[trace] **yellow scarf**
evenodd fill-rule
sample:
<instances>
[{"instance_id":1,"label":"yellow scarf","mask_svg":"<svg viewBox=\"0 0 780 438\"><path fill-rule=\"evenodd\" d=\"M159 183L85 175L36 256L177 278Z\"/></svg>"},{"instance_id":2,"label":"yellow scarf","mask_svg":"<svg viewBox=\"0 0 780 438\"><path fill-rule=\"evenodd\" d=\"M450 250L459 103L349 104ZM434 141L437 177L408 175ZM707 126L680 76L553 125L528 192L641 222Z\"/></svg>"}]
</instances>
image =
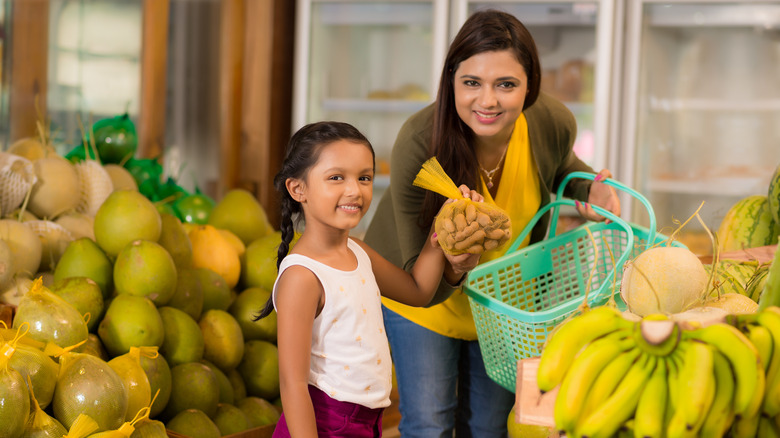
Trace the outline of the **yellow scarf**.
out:
<instances>
[{"instance_id":1,"label":"yellow scarf","mask_svg":"<svg viewBox=\"0 0 780 438\"><path fill-rule=\"evenodd\" d=\"M541 202L541 197L538 173L531 152L525 115L521 114L517 120L509 143L499 186L495 199L490 195L483 178L481 192L484 196L484 202L497 206L505 210L511 219L513 238L519 235L537 211ZM389 299L383 299L383 304L391 310L420 325L445 336L468 340L476 340L477 336L468 298L461 290L456 290L448 300L430 308L411 307ZM498 248L484 253L479 262L484 263L502 256L511 244L512 240ZM530 234L520 246L520 248L527 246Z\"/></svg>"}]
</instances>

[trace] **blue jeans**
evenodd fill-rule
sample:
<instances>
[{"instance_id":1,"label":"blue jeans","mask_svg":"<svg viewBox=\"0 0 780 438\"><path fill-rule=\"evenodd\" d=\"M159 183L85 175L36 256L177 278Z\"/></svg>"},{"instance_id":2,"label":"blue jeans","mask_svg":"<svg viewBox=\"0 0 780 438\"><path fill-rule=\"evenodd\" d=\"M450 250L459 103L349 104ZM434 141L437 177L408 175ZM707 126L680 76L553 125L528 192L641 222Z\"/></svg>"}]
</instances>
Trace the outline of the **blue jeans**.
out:
<instances>
[{"instance_id":1,"label":"blue jeans","mask_svg":"<svg viewBox=\"0 0 780 438\"><path fill-rule=\"evenodd\" d=\"M401 419L398 429L403 438L423 437L428 438L443 437L452 438L454 430L458 438L507 437L507 419L514 402L514 395L493 381L487 376L478 342L461 340L440 335L412 322L383 306L384 322L391 349L398 387Z\"/></svg>"}]
</instances>

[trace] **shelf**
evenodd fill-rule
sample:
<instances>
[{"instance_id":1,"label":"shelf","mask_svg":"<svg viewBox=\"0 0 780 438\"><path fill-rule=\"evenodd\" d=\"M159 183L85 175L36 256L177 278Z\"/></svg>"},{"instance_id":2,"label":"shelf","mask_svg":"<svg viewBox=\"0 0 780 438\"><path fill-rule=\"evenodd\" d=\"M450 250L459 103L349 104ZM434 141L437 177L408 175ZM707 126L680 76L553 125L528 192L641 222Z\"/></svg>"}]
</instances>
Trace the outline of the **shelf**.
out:
<instances>
[{"instance_id":1,"label":"shelf","mask_svg":"<svg viewBox=\"0 0 780 438\"><path fill-rule=\"evenodd\" d=\"M695 180L681 179L652 179L648 181L647 190L654 192L662 192L678 194L701 195L715 195L741 197L761 193L765 193L767 189L767 185L765 178L757 177L724 177L722 178L711 178Z\"/></svg>"},{"instance_id":2,"label":"shelf","mask_svg":"<svg viewBox=\"0 0 780 438\"><path fill-rule=\"evenodd\" d=\"M704 111L753 112L773 112L780 111L780 99L760 99L750 100L699 98L670 99L650 97L649 102L651 111L664 112L691 111Z\"/></svg>"},{"instance_id":3,"label":"shelf","mask_svg":"<svg viewBox=\"0 0 780 438\"><path fill-rule=\"evenodd\" d=\"M323 25L341 26L345 25L356 26L373 26L378 25L399 26L410 26L415 25L432 26L432 2L413 4L400 4L392 1L363 4L353 3L325 2L316 0L312 3L319 6L319 20Z\"/></svg>"},{"instance_id":4,"label":"shelf","mask_svg":"<svg viewBox=\"0 0 780 438\"><path fill-rule=\"evenodd\" d=\"M764 4L713 4L690 3L686 4L671 4L655 5L649 9L647 16L647 24L656 27L690 27L694 26L727 27L758 27L768 30L780 28L780 5Z\"/></svg>"},{"instance_id":5,"label":"shelf","mask_svg":"<svg viewBox=\"0 0 780 438\"><path fill-rule=\"evenodd\" d=\"M424 101L417 101L394 99L324 99L322 106L323 110L336 111L362 111L396 113L404 112L413 113L418 111L431 103Z\"/></svg>"}]
</instances>

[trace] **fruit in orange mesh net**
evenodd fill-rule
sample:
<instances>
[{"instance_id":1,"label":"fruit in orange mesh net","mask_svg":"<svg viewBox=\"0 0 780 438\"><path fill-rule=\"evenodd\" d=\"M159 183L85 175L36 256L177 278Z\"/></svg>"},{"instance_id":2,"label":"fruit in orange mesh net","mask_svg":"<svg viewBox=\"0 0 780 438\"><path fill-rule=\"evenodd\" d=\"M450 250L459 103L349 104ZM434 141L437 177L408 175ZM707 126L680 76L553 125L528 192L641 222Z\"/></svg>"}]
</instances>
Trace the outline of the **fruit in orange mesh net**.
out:
<instances>
[{"instance_id":1,"label":"fruit in orange mesh net","mask_svg":"<svg viewBox=\"0 0 780 438\"><path fill-rule=\"evenodd\" d=\"M273 229L269 222L265 211L254 195L245 189L232 189L213 207L208 220L208 223L218 228L227 229L240 238L245 245L249 245L253 241L270 233Z\"/></svg>"},{"instance_id":2,"label":"fruit in orange mesh net","mask_svg":"<svg viewBox=\"0 0 780 438\"><path fill-rule=\"evenodd\" d=\"M113 293L113 265L111 261L102 249L98 246L96 242L88 238L80 238L70 243L63 254L54 271L54 278L55 282L71 277L86 277L95 281L102 291L104 299L110 297Z\"/></svg>"},{"instance_id":3,"label":"fruit in orange mesh net","mask_svg":"<svg viewBox=\"0 0 780 438\"><path fill-rule=\"evenodd\" d=\"M241 374L244 380L247 390L248 396L255 396L269 400L279 397L279 375L278 352L277 347L270 342L258 340L252 340L245 343L244 356L237 369Z\"/></svg>"},{"instance_id":4,"label":"fruit in orange mesh net","mask_svg":"<svg viewBox=\"0 0 780 438\"><path fill-rule=\"evenodd\" d=\"M277 337L277 325L276 312L272 311L268 316L255 322L254 318L265 305L270 296L270 292L259 287L252 287L246 289L239 294L230 306L229 311L235 318L242 330L245 340L250 340L257 339L275 342Z\"/></svg>"},{"instance_id":5,"label":"fruit in orange mesh net","mask_svg":"<svg viewBox=\"0 0 780 438\"><path fill-rule=\"evenodd\" d=\"M170 430L186 437L209 438L220 438L221 432L214 422L202 411L195 409L188 409L183 411L167 422L166 427Z\"/></svg>"},{"instance_id":6,"label":"fruit in orange mesh net","mask_svg":"<svg viewBox=\"0 0 780 438\"><path fill-rule=\"evenodd\" d=\"M98 244L110 258L114 258L128 244L136 240L145 240L157 242L161 234L162 226L160 215L152 202L139 192L131 190L119 190L112 193L99 208L95 216L95 237Z\"/></svg>"},{"instance_id":7,"label":"fruit in orange mesh net","mask_svg":"<svg viewBox=\"0 0 780 438\"><path fill-rule=\"evenodd\" d=\"M87 339L88 331L87 326L79 312L70 304L42 285L42 281L40 277L33 282L31 287L21 299L13 321L13 328L18 329L23 326L29 327L26 334L28 337L44 343L52 342L58 346L63 348L75 345Z\"/></svg>"},{"instance_id":8,"label":"fruit in orange mesh net","mask_svg":"<svg viewBox=\"0 0 780 438\"><path fill-rule=\"evenodd\" d=\"M162 320L157 309L152 301L144 297L126 294L120 294L113 298L103 319L98 326L98 334L110 356L114 357L126 353L134 346L162 346L165 332Z\"/></svg>"},{"instance_id":9,"label":"fruit in orange mesh net","mask_svg":"<svg viewBox=\"0 0 780 438\"><path fill-rule=\"evenodd\" d=\"M237 251L224 236L214 227L210 225L200 225L190 231L189 236L192 245L193 253L193 266L210 269L222 276L225 280L229 288L235 287L238 282L241 269L241 264Z\"/></svg>"},{"instance_id":10,"label":"fruit in orange mesh net","mask_svg":"<svg viewBox=\"0 0 780 438\"><path fill-rule=\"evenodd\" d=\"M199 325L202 332L205 346L204 353L204 358L214 364L222 370L227 370L235 368L240 363L244 353L244 338L240 327L238 323L232 315L222 310L212 309L205 312L200 318Z\"/></svg>"},{"instance_id":11,"label":"fruit in orange mesh net","mask_svg":"<svg viewBox=\"0 0 780 438\"><path fill-rule=\"evenodd\" d=\"M181 412L188 409L197 409L212 417L216 412L219 395L219 387L214 373L204 364L197 362L191 362L175 366L171 369L172 381L172 387L170 399L162 415L167 418L172 418Z\"/></svg>"},{"instance_id":12,"label":"fruit in orange mesh net","mask_svg":"<svg viewBox=\"0 0 780 438\"><path fill-rule=\"evenodd\" d=\"M162 355L164 355L170 366L174 366L185 363L198 361L203 358L204 350L204 339L200 328L195 320L181 310L166 306L158 309L164 328L164 340L159 350Z\"/></svg>"},{"instance_id":13,"label":"fruit in orange mesh net","mask_svg":"<svg viewBox=\"0 0 780 438\"><path fill-rule=\"evenodd\" d=\"M157 306L165 306L176 291L177 271L173 260L165 248L155 242L140 240L136 240L124 247L118 255L114 264L113 273L114 283L118 294L129 294L148 298Z\"/></svg>"}]
</instances>

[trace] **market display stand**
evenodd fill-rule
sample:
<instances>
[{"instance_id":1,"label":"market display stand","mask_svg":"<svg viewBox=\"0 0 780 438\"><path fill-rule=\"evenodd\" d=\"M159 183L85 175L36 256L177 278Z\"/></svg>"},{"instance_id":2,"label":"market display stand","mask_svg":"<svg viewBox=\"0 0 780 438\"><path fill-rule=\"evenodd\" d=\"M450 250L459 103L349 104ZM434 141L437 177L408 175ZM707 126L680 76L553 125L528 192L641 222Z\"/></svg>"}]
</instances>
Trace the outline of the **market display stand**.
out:
<instances>
[{"instance_id":1,"label":"market display stand","mask_svg":"<svg viewBox=\"0 0 780 438\"><path fill-rule=\"evenodd\" d=\"M555 427L553 416L553 409L558 388L542 394L537 385L536 374L540 360L539 356L518 360L516 384L515 421L521 424ZM774 255L777 250L777 244L738 251L723 253L719 255L720 260L756 261L760 263L770 263L773 259ZM712 262L712 256L699 257L703 263L708 264Z\"/></svg>"}]
</instances>

